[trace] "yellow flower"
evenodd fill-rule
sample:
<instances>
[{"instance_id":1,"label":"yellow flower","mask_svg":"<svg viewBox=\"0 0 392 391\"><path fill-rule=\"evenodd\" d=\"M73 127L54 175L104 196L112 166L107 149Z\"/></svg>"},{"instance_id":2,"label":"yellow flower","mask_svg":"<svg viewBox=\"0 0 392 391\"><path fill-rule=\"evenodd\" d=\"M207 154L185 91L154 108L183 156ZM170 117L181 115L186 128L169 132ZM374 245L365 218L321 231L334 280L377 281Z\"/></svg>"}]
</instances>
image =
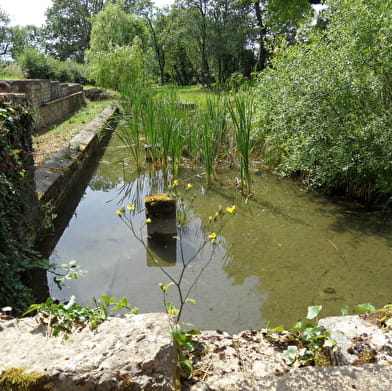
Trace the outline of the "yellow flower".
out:
<instances>
[{"instance_id":1,"label":"yellow flower","mask_svg":"<svg viewBox=\"0 0 392 391\"><path fill-rule=\"evenodd\" d=\"M147 218L145 221L146 224L147 222L147 224L152 222L151 218Z\"/></svg>"},{"instance_id":2,"label":"yellow flower","mask_svg":"<svg viewBox=\"0 0 392 391\"><path fill-rule=\"evenodd\" d=\"M127 206L127 209L130 210L135 210L135 205L133 204L131 204Z\"/></svg>"},{"instance_id":3,"label":"yellow flower","mask_svg":"<svg viewBox=\"0 0 392 391\"><path fill-rule=\"evenodd\" d=\"M122 210L117 210L116 213L117 215L121 216L123 212Z\"/></svg>"},{"instance_id":4,"label":"yellow flower","mask_svg":"<svg viewBox=\"0 0 392 391\"><path fill-rule=\"evenodd\" d=\"M187 190L191 189L193 185L190 183L188 183L186 187Z\"/></svg>"},{"instance_id":5,"label":"yellow flower","mask_svg":"<svg viewBox=\"0 0 392 391\"><path fill-rule=\"evenodd\" d=\"M173 187L175 187L179 185L179 181L178 180L174 180L172 186Z\"/></svg>"},{"instance_id":6,"label":"yellow flower","mask_svg":"<svg viewBox=\"0 0 392 391\"><path fill-rule=\"evenodd\" d=\"M230 207L228 207L227 206L226 211L231 214L233 214L235 212L236 208L236 206L234 205Z\"/></svg>"},{"instance_id":7,"label":"yellow flower","mask_svg":"<svg viewBox=\"0 0 392 391\"><path fill-rule=\"evenodd\" d=\"M211 216L209 216L209 221L212 221L213 219L213 217Z\"/></svg>"},{"instance_id":8,"label":"yellow flower","mask_svg":"<svg viewBox=\"0 0 392 391\"><path fill-rule=\"evenodd\" d=\"M209 238L213 244L215 241L217 236L215 232L214 232L210 234L209 237Z\"/></svg>"}]
</instances>

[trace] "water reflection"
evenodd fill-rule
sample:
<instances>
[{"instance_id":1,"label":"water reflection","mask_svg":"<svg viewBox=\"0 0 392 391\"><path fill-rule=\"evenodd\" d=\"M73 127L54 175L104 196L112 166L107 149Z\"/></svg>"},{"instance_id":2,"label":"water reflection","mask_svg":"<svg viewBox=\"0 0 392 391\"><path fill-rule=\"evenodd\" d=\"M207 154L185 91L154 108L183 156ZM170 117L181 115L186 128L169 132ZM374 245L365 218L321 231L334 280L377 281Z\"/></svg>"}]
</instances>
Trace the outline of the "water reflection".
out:
<instances>
[{"instance_id":1,"label":"water reflection","mask_svg":"<svg viewBox=\"0 0 392 391\"><path fill-rule=\"evenodd\" d=\"M187 307L183 319L205 329L223 328L233 332L248 328L261 328L267 323L271 326L282 324L290 326L299 318L304 316L308 305L323 304L323 315L338 314L343 303L352 306L366 301L380 307L392 300L392 227L390 221L381 221L370 211L355 209L306 192L293 182L279 179L266 173L254 177L255 198L247 203L227 184L218 185L211 191L201 192L204 181L191 172L193 188L188 197L194 197L193 206L188 212L189 222L186 230L176 233L182 239L167 243L167 248L147 240L147 228L145 223L144 198L149 192L164 192L166 179L161 172L154 176L147 172L137 178L127 165L103 163L99 166L73 219L59 242L50 262L65 263L74 258L89 272L85 278L71 283L71 288L63 293L52 288L52 295L68 297L71 292L89 304L91 297L106 294L119 298L125 296L143 311L162 311L161 293L157 284L170 282L161 269L168 272L172 278L179 278L184 261L192 259L184 279L184 289L192 288L191 297L197 299L198 305ZM207 223L209 216L218 206L237 204L238 213L227 221L221 233L222 244L215 248L209 244L199 251L200 244L204 242L209 230ZM138 213L133 214L132 221L136 231L148 246L148 251L115 214L116 209L132 202L136 204ZM104 161L117 161L118 156L115 148L109 148L104 157ZM227 172L219 174L229 180L237 173ZM203 270L212 255L214 260ZM191 285L196 278L197 284Z\"/></svg>"}]
</instances>

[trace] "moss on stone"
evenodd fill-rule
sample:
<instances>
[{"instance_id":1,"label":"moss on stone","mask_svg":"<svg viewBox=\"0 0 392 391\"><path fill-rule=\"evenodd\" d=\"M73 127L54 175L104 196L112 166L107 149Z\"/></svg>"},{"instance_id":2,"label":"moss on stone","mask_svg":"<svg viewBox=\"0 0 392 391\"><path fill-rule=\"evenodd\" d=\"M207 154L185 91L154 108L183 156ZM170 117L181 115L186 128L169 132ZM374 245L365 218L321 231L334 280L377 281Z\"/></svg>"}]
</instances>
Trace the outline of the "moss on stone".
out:
<instances>
[{"instance_id":1,"label":"moss on stone","mask_svg":"<svg viewBox=\"0 0 392 391\"><path fill-rule=\"evenodd\" d=\"M385 307L377 310L373 312L368 312L360 316L363 318L363 319L376 325L379 327L388 329L388 325L387 323L391 318L392 320L392 308L388 306Z\"/></svg>"},{"instance_id":2,"label":"moss on stone","mask_svg":"<svg viewBox=\"0 0 392 391\"><path fill-rule=\"evenodd\" d=\"M331 358L331 356L328 352L327 349L319 349L321 350L317 350L314 354L314 361L316 366L324 367L328 367L333 365Z\"/></svg>"},{"instance_id":3,"label":"moss on stone","mask_svg":"<svg viewBox=\"0 0 392 391\"><path fill-rule=\"evenodd\" d=\"M29 372L24 368L10 368L0 374L0 389L10 391L40 391L48 389L48 377L44 374L37 372Z\"/></svg>"},{"instance_id":4,"label":"moss on stone","mask_svg":"<svg viewBox=\"0 0 392 391\"><path fill-rule=\"evenodd\" d=\"M157 193L159 194L155 194L147 195L144 200L146 204L149 203L169 202L175 202L175 198L174 198L162 193Z\"/></svg>"}]
</instances>

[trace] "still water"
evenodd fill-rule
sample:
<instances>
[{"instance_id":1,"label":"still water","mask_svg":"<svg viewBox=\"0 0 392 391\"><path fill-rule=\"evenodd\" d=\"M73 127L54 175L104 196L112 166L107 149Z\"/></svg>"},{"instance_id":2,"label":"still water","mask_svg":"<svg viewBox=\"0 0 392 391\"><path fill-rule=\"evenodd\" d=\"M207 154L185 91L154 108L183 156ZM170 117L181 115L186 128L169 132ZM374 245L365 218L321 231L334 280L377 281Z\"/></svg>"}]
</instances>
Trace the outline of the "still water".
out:
<instances>
[{"instance_id":1,"label":"still water","mask_svg":"<svg viewBox=\"0 0 392 391\"><path fill-rule=\"evenodd\" d=\"M392 224L382 215L357 206L331 200L305 191L299 184L265 172L255 173L253 187L255 197L246 202L234 188L236 172L221 172L222 183L207 191L203 186L205 180L195 172L185 172L180 184L192 183L192 189L184 195L188 225L176 233L182 239L160 252L159 263L155 262L135 235L148 245L143 200L146 194L166 190L162 175L145 173L139 177L133 172L131 164L116 163L124 152L124 148L118 148L114 137L104 155L68 225L50 257L51 262L61 264L75 259L89 274L69 283L69 287L59 291L50 279L51 296L66 300L73 294L81 304L91 304L93 298L105 294L115 298L127 297L131 305L139 307L141 312L163 311L162 293L157 283L168 283L169 279L164 271L175 279L179 278L184 261L189 262L182 285L184 293L193 286L190 296L198 303L186 305L183 321L194 323L200 329L225 329L231 333L250 328L272 327L282 324L287 327L306 315L307 305L323 304L322 316L338 315L343 304L353 307L367 301L379 307L392 302ZM221 206L225 206L237 205L237 212L232 216L225 216L215 247L207 240L212 229L208 224L208 218ZM138 208L133 212L127 211L121 218L116 213L117 209L134 202ZM173 286L169 300L179 303ZM207 242L201 252L200 247Z\"/></svg>"}]
</instances>

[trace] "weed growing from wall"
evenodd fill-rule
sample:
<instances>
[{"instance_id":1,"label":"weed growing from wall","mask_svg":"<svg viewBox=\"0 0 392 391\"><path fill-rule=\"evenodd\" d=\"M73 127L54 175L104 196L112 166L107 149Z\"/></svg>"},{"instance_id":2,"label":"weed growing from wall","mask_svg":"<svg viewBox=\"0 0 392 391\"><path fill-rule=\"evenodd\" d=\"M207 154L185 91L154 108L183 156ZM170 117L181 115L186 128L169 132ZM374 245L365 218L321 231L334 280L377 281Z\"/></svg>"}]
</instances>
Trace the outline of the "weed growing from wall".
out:
<instances>
[{"instance_id":1,"label":"weed growing from wall","mask_svg":"<svg viewBox=\"0 0 392 391\"><path fill-rule=\"evenodd\" d=\"M31 292L23 283L23 274L34 268L47 266L46 262L40 261L39 254L34 251L32 243L34 232L33 223L30 218L33 209L38 207L31 170L33 166L32 158L31 129L33 118L33 111L22 105L15 106L9 102L0 102L0 109L0 282L0 307L7 305L12 306L17 313L26 309L31 298Z\"/></svg>"}]
</instances>

